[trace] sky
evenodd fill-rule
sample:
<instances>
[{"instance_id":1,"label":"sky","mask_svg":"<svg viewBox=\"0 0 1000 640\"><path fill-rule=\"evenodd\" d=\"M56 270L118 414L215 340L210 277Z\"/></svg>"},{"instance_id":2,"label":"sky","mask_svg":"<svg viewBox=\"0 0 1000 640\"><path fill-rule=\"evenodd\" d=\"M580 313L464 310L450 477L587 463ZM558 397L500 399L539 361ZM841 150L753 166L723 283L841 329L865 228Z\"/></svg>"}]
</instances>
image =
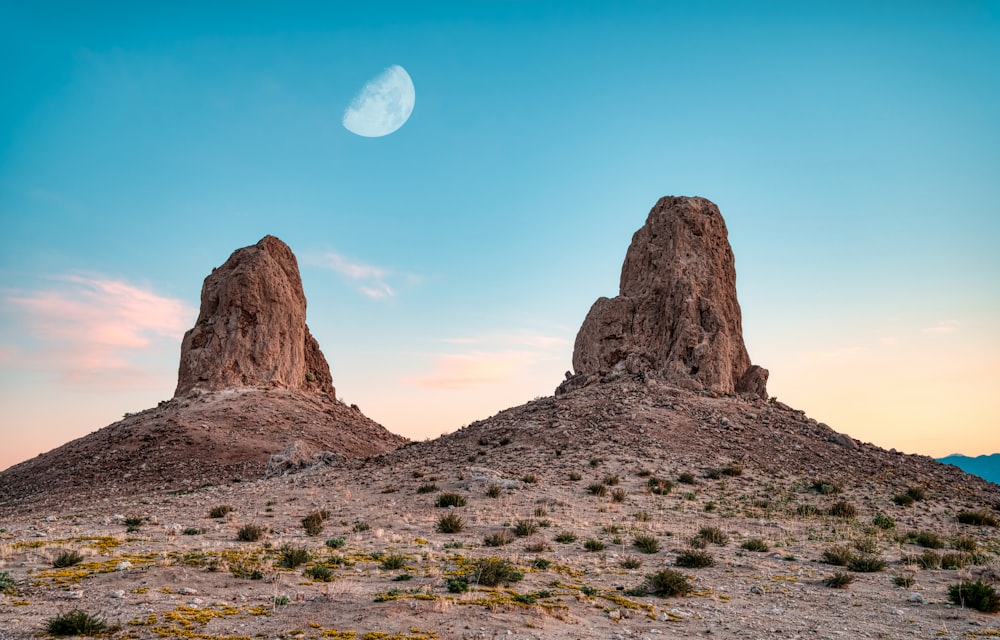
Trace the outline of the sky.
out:
<instances>
[{"instance_id":1,"label":"sky","mask_svg":"<svg viewBox=\"0 0 1000 640\"><path fill-rule=\"evenodd\" d=\"M202 280L234 250L272 233L289 244L298 257L308 304L308 323L330 363L338 395L393 431L414 439L430 438L553 391L571 367L573 339L590 306L600 296L616 296L621 265L631 237L661 195L704 196L720 205L736 258L744 336L751 358L771 371L769 393L835 429L886 448L935 456L1000 452L1000 67L1000 2L986 2L433 2L0 2L0 470L172 397L182 334L195 323ZM391 135L364 138L343 128L342 116L366 83L396 64L406 70L416 91L412 115Z\"/></svg>"}]
</instances>

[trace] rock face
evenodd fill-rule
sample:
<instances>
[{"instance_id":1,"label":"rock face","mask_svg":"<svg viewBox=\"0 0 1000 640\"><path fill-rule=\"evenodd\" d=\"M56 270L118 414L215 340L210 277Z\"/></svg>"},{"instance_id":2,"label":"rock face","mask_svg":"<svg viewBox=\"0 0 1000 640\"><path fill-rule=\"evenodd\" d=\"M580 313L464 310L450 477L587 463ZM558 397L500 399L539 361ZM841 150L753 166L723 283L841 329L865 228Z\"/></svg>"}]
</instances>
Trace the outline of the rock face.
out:
<instances>
[{"instance_id":1,"label":"rock face","mask_svg":"<svg viewBox=\"0 0 1000 640\"><path fill-rule=\"evenodd\" d=\"M767 370L751 364L742 336L741 312L736 293L734 257L728 239L728 232L718 207L707 199L695 197L663 197L653 207L644 226L634 234L622 268L619 297L598 299L590 310L576 338L573 356L575 374L559 388L566 391L613 372L650 375L681 387L727 394L738 392L766 398Z\"/></svg>"},{"instance_id":2,"label":"rock face","mask_svg":"<svg viewBox=\"0 0 1000 640\"><path fill-rule=\"evenodd\" d=\"M199 316L194 327L185 334L182 343L176 397L184 396L193 390L208 391L249 387L287 388L291 390L324 393L333 398L335 393L328 364L305 323L306 302L295 256L285 243L273 236L266 236L255 245L236 250L222 266L213 270L203 283Z\"/></svg>"}]
</instances>

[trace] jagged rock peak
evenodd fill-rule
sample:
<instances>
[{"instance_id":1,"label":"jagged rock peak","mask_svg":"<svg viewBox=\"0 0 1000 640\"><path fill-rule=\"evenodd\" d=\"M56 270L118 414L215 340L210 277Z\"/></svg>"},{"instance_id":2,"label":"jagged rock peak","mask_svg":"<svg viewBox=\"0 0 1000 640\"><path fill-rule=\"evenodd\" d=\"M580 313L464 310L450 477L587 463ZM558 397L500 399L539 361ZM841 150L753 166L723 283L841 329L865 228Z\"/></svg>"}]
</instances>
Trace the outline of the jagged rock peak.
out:
<instances>
[{"instance_id":1,"label":"jagged rock peak","mask_svg":"<svg viewBox=\"0 0 1000 640\"><path fill-rule=\"evenodd\" d=\"M254 245L236 250L223 265L213 270L203 283L199 316L194 327L184 335L175 398L196 390L212 391L248 387L285 388L298 391L325 393L334 399L335 393L328 364L306 324L306 302L296 259L290 248L278 238L268 235Z\"/></svg>"},{"instance_id":2,"label":"jagged rock peak","mask_svg":"<svg viewBox=\"0 0 1000 640\"><path fill-rule=\"evenodd\" d=\"M682 387L728 394L738 392L766 398L767 370L751 364L742 336L741 311L737 300L735 264L726 226L717 205L701 197L663 197L653 206L644 225L633 236L621 271L620 294L614 298L599 298L591 308L576 337L573 356L574 375L570 375L557 392L565 392L612 374L652 375Z\"/></svg>"}]
</instances>

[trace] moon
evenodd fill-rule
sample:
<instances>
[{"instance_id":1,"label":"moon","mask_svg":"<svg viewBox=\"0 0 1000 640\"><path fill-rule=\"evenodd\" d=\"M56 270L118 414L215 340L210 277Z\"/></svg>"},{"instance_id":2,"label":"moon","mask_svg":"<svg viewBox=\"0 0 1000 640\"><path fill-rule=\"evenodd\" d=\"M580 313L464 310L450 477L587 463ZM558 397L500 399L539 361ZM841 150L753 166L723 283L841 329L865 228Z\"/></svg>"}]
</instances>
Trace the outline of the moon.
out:
<instances>
[{"instance_id":1,"label":"moon","mask_svg":"<svg viewBox=\"0 0 1000 640\"><path fill-rule=\"evenodd\" d=\"M415 89L411 78L403 66L393 65L366 83L345 111L343 118L343 126L354 134L365 137L380 137L393 133L405 124L412 112L415 101Z\"/></svg>"}]
</instances>

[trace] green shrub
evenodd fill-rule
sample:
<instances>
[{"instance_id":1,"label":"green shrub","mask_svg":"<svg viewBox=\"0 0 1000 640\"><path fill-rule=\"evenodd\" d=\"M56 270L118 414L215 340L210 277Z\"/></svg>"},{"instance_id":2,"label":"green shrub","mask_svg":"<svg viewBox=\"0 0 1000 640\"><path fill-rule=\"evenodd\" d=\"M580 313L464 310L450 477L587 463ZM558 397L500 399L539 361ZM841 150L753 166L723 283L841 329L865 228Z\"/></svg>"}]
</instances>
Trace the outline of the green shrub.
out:
<instances>
[{"instance_id":1,"label":"green shrub","mask_svg":"<svg viewBox=\"0 0 1000 640\"><path fill-rule=\"evenodd\" d=\"M798 504L796 511L797 515L804 517L814 516L818 513L818 509L815 505L809 504Z\"/></svg>"},{"instance_id":2,"label":"green shrub","mask_svg":"<svg viewBox=\"0 0 1000 640\"><path fill-rule=\"evenodd\" d=\"M293 546L289 544L284 544L278 551L279 566L286 568L295 568L302 564L311 561L311 555L306 548Z\"/></svg>"},{"instance_id":3,"label":"green shrub","mask_svg":"<svg viewBox=\"0 0 1000 640\"><path fill-rule=\"evenodd\" d=\"M438 496L436 503L436 506L441 508L454 507L462 507L466 505L466 499L462 495L455 493L443 493Z\"/></svg>"},{"instance_id":4,"label":"green shrub","mask_svg":"<svg viewBox=\"0 0 1000 640\"><path fill-rule=\"evenodd\" d=\"M605 549L605 545L600 539L590 538L585 541L583 546L587 551L594 552L601 551Z\"/></svg>"},{"instance_id":5,"label":"green shrub","mask_svg":"<svg viewBox=\"0 0 1000 640\"><path fill-rule=\"evenodd\" d=\"M837 566L846 566L854 559L855 555L853 551L845 546L840 545L829 548L823 552L823 560L825 563Z\"/></svg>"},{"instance_id":6,"label":"green shrub","mask_svg":"<svg viewBox=\"0 0 1000 640\"><path fill-rule=\"evenodd\" d=\"M710 469L705 473L705 478L715 480L722 478L722 473L720 469Z\"/></svg>"},{"instance_id":7,"label":"green shrub","mask_svg":"<svg viewBox=\"0 0 1000 640\"><path fill-rule=\"evenodd\" d=\"M882 513L878 513L873 517L872 524L880 529L887 530L895 528L895 522L893 518Z\"/></svg>"},{"instance_id":8,"label":"green shrub","mask_svg":"<svg viewBox=\"0 0 1000 640\"><path fill-rule=\"evenodd\" d=\"M998 527L998 519L990 513L984 510L978 511L965 511L958 513L957 518L959 523L972 525Z\"/></svg>"},{"instance_id":9,"label":"green shrub","mask_svg":"<svg viewBox=\"0 0 1000 640\"><path fill-rule=\"evenodd\" d=\"M870 537L866 537L855 540L853 547L858 551L865 554L875 554L878 550L878 541L875 539Z\"/></svg>"},{"instance_id":10,"label":"green shrub","mask_svg":"<svg viewBox=\"0 0 1000 640\"><path fill-rule=\"evenodd\" d=\"M526 484L534 484L538 482L537 474L532 473L528 473L521 477L521 481Z\"/></svg>"},{"instance_id":11,"label":"green shrub","mask_svg":"<svg viewBox=\"0 0 1000 640\"><path fill-rule=\"evenodd\" d=\"M77 550L61 550L52 563L54 568L63 568L73 566L83 561L83 557Z\"/></svg>"},{"instance_id":12,"label":"green shrub","mask_svg":"<svg viewBox=\"0 0 1000 640\"><path fill-rule=\"evenodd\" d=\"M514 523L513 532L518 537L527 537L538 531L538 524L534 521L525 519L523 520L519 520Z\"/></svg>"},{"instance_id":13,"label":"green shrub","mask_svg":"<svg viewBox=\"0 0 1000 640\"><path fill-rule=\"evenodd\" d=\"M969 558L967 554L960 552L949 552L941 555L941 569L955 570L963 568L969 564Z\"/></svg>"},{"instance_id":14,"label":"green shrub","mask_svg":"<svg viewBox=\"0 0 1000 640\"><path fill-rule=\"evenodd\" d=\"M555 542L563 544L569 544L575 542L577 539L577 535L572 532L568 531L563 531L556 534L553 539Z\"/></svg>"},{"instance_id":15,"label":"green shrub","mask_svg":"<svg viewBox=\"0 0 1000 640\"><path fill-rule=\"evenodd\" d=\"M358 521L353 524L352 529L353 532L358 533L364 532L370 530L370 525L366 522L362 521Z\"/></svg>"},{"instance_id":16,"label":"green shrub","mask_svg":"<svg viewBox=\"0 0 1000 640\"><path fill-rule=\"evenodd\" d=\"M731 477L737 477L743 475L744 469L742 465L735 463L731 463L720 470L723 475Z\"/></svg>"},{"instance_id":17,"label":"green shrub","mask_svg":"<svg viewBox=\"0 0 1000 640\"><path fill-rule=\"evenodd\" d=\"M627 497L627 492L624 488L618 487L612 490L611 495L612 501L617 503L621 503L625 501Z\"/></svg>"},{"instance_id":18,"label":"green shrub","mask_svg":"<svg viewBox=\"0 0 1000 640\"><path fill-rule=\"evenodd\" d=\"M593 483L587 486L587 491L593 495L600 497L607 495L607 486L602 483Z\"/></svg>"},{"instance_id":19,"label":"green shrub","mask_svg":"<svg viewBox=\"0 0 1000 640\"><path fill-rule=\"evenodd\" d=\"M209 513L209 516L216 519L223 518L235 509L230 505L226 504L224 505L219 505L212 508Z\"/></svg>"},{"instance_id":20,"label":"green shrub","mask_svg":"<svg viewBox=\"0 0 1000 640\"><path fill-rule=\"evenodd\" d=\"M486 495L491 498L499 498L502 493L502 488L498 485L492 484L487 487Z\"/></svg>"},{"instance_id":21,"label":"green shrub","mask_svg":"<svg viewBox=\"0 0 1000 640\"><path fill-rule=\"evenodd\" d=\"M204 532L202 529L193 527L188 527L182 530L182 535L198 535Z\"/></svg>"},{"instance_id":22,"label":"green shrub","mask_svg":"<svg viewBox=\"0 0 1000 640\"><path fill-rule=\"evenodd\" d=\"M915 583L915 576L911 573L903 573L893 577L893 584L900 587L907 588L912 587Z\"/></svg>"},{"instance_id":23,"label":"green shrub","mask_svg":"<svg viewBox=\"0 0 1000 640\"><path fill-rule=\"evenodd\" d=\"M918 501L924 500L926 496L925 491L922 487L913 486L906 489L906 495L910 496L913 500Z\"/></svg>"},{"instance_id":24,"label":"green shrub","mask_svg":"<svg viewBox=\"0 0 1000 640\"><path fill-rule=\"evenodd\" d=\"M753 552L766 552L769 550L769 546L760 538L752 538L745 541L740 545L742 549Z\"/></svg>"},{"instance_id":25,"label":"green shrub","mask_svg":"<svg viewBox=\"0 0 1000 640\"><path fill-rule=\"evenodd\" d=\"M474 582L483 586L492 587L522 580L524 576L515 566L505 560L494 557L478 559L474 564L471 576Z\"/></svg>"},{"instance_id":26,"label":"green shrub","mask_svg":"<svg viewBox=\"0 0 1000 640\"><path fill-rule=\"evenodd\" d=\"M448 534L461 532L465 526L465 522L463 518L456 513L449 513L440 517L437 524L437 529L439 532Z\"/></svg>"},{"instance_id":27,"label":"green shrub","mask_svg":"<svg viewBox=\"0 0 1000 640\"><path fill-rule=\"evenodd\" d=\"M245 542L254 542L259 540L266 534L266 529L259 525L251 523L242 526L237 533L237 540Z\"/></svg>"},{"instance_id":28,"label":"green shrub","mask_svg":"<svg viewBox=\"0 0 1000 640\"><path fill-rule=\"evenodd\" d=\"M346 541L343 536L338 536L326 540L325 545L330 548L336 549L344 546Z\"/></svg>"},{"instance_id":29,"label":"green shrub","mask_svg":"<svg viewBox=\"0 0 1000 640\"><path fill-rule=\"evenodd\" d=\"M915 541L919 546L931 549L939 549L944 548L945 545L943 539L938 534L927 531L921 531L916 534Z\"/></svg>"},{"instance_id":30,"label":"green shrub","mask_svg":"<svg viewBox=\"0 0 1000 640\"><path fill-rule=\"evenodd\" d=\"M647 575L641 589L646 592L662 597L684 596L689 594L693 589L688 577L678 571L670 569L663 569L652 574Z\"/></svg>"},{"instance_id":31,"label":"green shrub","mask_svg":"<svg viewBox=\"0 0 1000 640\"><path fill-rule=\"evenodd\" d=\"M668 480L653 477L648 479L647 484L647 488L653 495L668 495L673 488L673 483Z\"/></svg>"},{"instance_id":32,"label":"green shrub","mask_svg":"<svg viewBox=\"0 0 1000 640\"><path fill-rule=\"evenodd\" d=\"M607 486L614 486L619 484L620 480L620 476L617 474L609 474L604 477L601 482Z\"/></svg>"},{"instance_id":33,"label":"green shrub","mask_svg":"<svg viewBox=\"0 0 1000 640\"><path fill-rule=\"evenodd\" d=\"M949 598L951 602L963 607L970 607L986 613L995 613L1000 611L1000 599L994 587L981 581L972 582L964 581L949 587Z\"/></svg>"},{"instance_id":34,"label":"green shrub","mask_svg":"<svg viewBox=\"0 0 1000 640\"><path fill-rule=\"evenodd\" d=\"M419 486L416 491L419 494L425 494L437 492L439 489L437 485L433 483L427 483Z\"/></svg>"},{"instance_id":35,"label":"green shrub","mask_svg":"<svg viewBox=\"0 0 1000 640\"><path fill-rule=\"evenodd\" d=\"M405 556L397 554L391 554L382 557L381 563L380 565L383 570L396 570L404 568L407 560Z\"/></svg>"},{"instance_id":36,"label":"green shrub","mask_svg":"<svg viewBox=\"0 0 1000 640\"><path fill-rule=\"evenodd\" d=\"M316 511L307 515L306 517L302 519L301 523L308 536L315 536L320 534L324 527L324 512L320 511Z\"/></svg>"},{"instance_id":37,"label":"green shrub","mask_svg":"<svg viewBox=\"0 0 1000 640\"><path fill-rule=\"evenodd\" d=\"M901 493L893 496L892 500L896 505L906 507L911 506L914 502L913 497L906 493Z\"/></svg>"},{"instance_id":38,"label":"green shrub","mask_svg":"<svg viewBox=\"0 0 1000 640\"><path fill-rule=\"evenodd\" d=\"M69 636L97 636L106 634L111 630L105 621L100 618L91 615L79 609L74 609L65 614L61 614L46 621L46 631L53 635L62 637Z\"/></svg>"},{"instance_id":39,"label":"green shrub","mask_svg":"<svg viewBox=\"0 0 1000 640\"><path fill-rule=\"evenodd\" d=\"M689 472L683 472L678 477L678 482L685 484L696 484L696 480L694 475Z\"/></svg>"},{"instance_id":40,"label":"green shrub","mask_svg":"<svg viewBox=\"0 0 1000 640\"><path fill-rule=\"evenodd\" d=\"M537 558L531 562L532 567L536 569L543 570L547 569L551 565L551 561L544 558Z\"/></svg>"},{"instance_id":41,"label":"green shrub","mask_svg":"<svg viewBox=\"0 0 1000 640\"><path fill-rule=\"evenodd\" d=\"M853 557L848 563L847 567L850 571L857 572L878 572L883 570L887 567L887 563L876 556L866 554Z\"/></svg>"},{"instance_id":42,"label":"green shrub","mask_svg":"<svg viewBox=\"0 0 1000 640\"><path fill-rule=\"evenodd\" d=\"M976 552L978 545L974 538L967 536L956 536L952 541L952 547L957 550L969 552Z\"/></svg>"},{"instance_id":43,"label":"green shrub","mask_svg":"<svg viewBox=\"0 0 1000 640\"><path fill-rule=\"evenodd\" d=\"M634 545L642 552L648 554L657 553L660 549L660 544L657 538L651 534L644 534L640 533L635 535L633 541Z\"/></svg>"},{"instance_id":44,"label":"green shrub","mask_svg":"<svg viewBox=\"0 0 1000 640\"><path fill-rule=\"evenodd\" d=\"M12 577L8 571L2 571L0 574L0 593L14 593L16 590L15 583Z\"/></svg>"},{"instance_id":45,"label":"green shrub","mask_svg":"<svg viewBox=\"0 0 1000 640\"><path fill-rule=\"evenodd\" d=\"M934 551L926 550L920 556L916 558L916 564L926 570L932 570L941 568L942 559L940 554Z\"/></svg>"},{"instance_id":46,"label":"green shrub","mask_svg":"<svg viewBox=\"0 0 1000 640\"><path fill-rule=\"evenodd\" d=\"M678 555L676 562L676 566L687 568L702 568L714 566L714 560L710 554L704 551L691 549L693 550L687 550Z\"/></svg>"},{"instance_id":47,"label":"green shrub","mask_svg":"<svg viewBox=\"0 0 1000 640\"><path fill-rule=\"evenodd\" d=\"M814 480L811 485L810 489L822 495L832 495L839 494L842 490L840 486L832 482L824 480Z\"/></svg>"},{"instance_id":48,"label":"green shrub","mask_svg":"<svg viewBox=\"0 0 1000 640\"><path fill-rule=\"evenodd\" d=\"M838 572L823 581L827 587L834 588L845 588L855 580L853 575L846 573Z\"/></svg>"},{"instance_id":49,"label":"green shrub","mask_svg":"<svg viewBox=\"0 0 1000 640\"><path fill-rule=\"evenodd\" d=\"M515 536L509 529L505 528L484 538L484 546L497 547L507 545L514 541Z\"/></svg>"},{"instance_id":50,"label":"green shrub","mask_svg":"<svg viewBox=\"0 0 1000 640\"><path fill-rule=\"evenodd\" d=\"M705 526L700 528L697 536L709 543L721 546L727 544L728 540L728 537L720 528L712 526Z\"/></svg>"},{"instance_id":51,"label":"green shrub","mask_svg":"<svg viewBox=\"0 0 1000 640\"><path fill-rule=\"evenodd\" d=\"M128 532L134 532L139 530L144 521L144 518L137 516L126 517L123 521L125 525Z\"/></svg>"},{"instance_id":52,"label":"green shrub","mask_svg":"<svg viewBox=\"0 0 1000 640\"><path fill-rule=\"evenodd\" d=\"M451 593L463 593L469 591L469 582L467 576L460 576L458 577L448 579L446 583L448 591Z\"/></svg>"},{"instance_id":53,"label":"green shrub","mask_svg":"<svg viewBox=\"0 0 1000 640\"><path fill-rule=\"evenodd\" d=\"M333 573L330 568L324 565L317 564L305 570L304 575L314 580L322 582L329 582L333 580Z\"/></svg>"},{"instance_id":54,"label":"green shrub","mask_svg":"<svg viewBox=\"0 0 1000 640\"><path fill-rule=\"evenodd\" d=\"M848 502L844 501L839 501L831 506L828 512L830 516L846 519L853 519L857 517L857 510L855 506Z\"/></svg>"},{"instance_id":55,"label":"green shrub","mask_svg":"<svg viewBox=\"0 0 1000 640\"><path fill-rule=\"evenodd\" d=\"M642 561L638 558L634 556L628 555L623 558L621 562L621 566L626 569L637 569L642 565Z\"/></svg>"}]
</instances>

